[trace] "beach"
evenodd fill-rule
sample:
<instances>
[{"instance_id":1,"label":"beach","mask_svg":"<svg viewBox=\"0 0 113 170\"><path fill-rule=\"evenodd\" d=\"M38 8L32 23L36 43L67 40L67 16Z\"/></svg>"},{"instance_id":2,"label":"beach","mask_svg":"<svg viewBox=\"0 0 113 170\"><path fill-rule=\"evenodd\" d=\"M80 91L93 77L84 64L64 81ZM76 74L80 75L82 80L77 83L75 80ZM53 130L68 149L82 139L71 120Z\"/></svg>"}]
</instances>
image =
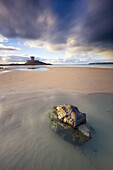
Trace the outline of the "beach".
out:
<instances>
[{"instance_id":1,"label":"beach","mask_svg":"<svg viewBox=\"0 0 113 170\"><path fill-rule=\"evenodd\" d=\"M0 149L1 147L0 156L0 170L13 170L11 169L20 170L48 170L52 169L57 170L67 169L75 170L75 167L80 170L87 169L94 170L101 169L106 170L108 169L113 170L112 156L113 158L113 148L112 150L113 138L112 132L113 126L113 69L101 68L88 68L46 67L47 71L36 71L35 69L26 71L15 67L5 69L6 73L0 74ZM91 140L80 146L72 144L64 140L51 130L49 125L48 114L51 108L55 105L59 105L61 104L71 104L78 107L81 112L86 113L87 117L87 125L91 132Z\"/></svg>"},{"instance_id":2,"label":"beach","mask_svg":"<svg viewBox=\"0 0 113 170\"><path fill-rule=\"evenodd\" d=\"M29 91L30 92L44 89L45 90L53 90L57 91L57 90L65 92L71 92L84 94L91 93L113 93L113 69L105 68L73 68L59 67L53 68L48 67L47 69L49 70L45 71L26 71L12 70L15 68L10 68L11 72L8 72L4 74L0 74L0 94L14 93L25 92ZM6 69L7 71L10 69Z\"/></svg>"},{"instance_id":3,"label":"beach","mask_svg":"<svg viewBox=\"0 0 113 170\"><path fill-rule=\"evenodd\" d=\"M10 0L0 0L0 170L113 170L113 22L111 22L113 18L113 0L99 0L86 1L68 0Z\"/></svg>"}]
</instances>

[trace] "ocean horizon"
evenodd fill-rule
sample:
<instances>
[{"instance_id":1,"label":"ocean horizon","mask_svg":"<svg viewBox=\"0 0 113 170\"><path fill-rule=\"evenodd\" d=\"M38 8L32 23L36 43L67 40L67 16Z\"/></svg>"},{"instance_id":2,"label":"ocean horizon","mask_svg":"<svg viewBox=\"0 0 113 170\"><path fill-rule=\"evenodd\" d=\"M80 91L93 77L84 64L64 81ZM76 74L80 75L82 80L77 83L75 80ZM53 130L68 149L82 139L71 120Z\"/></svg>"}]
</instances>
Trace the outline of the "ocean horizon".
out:
<instances>
[{"instance_id":1,"label":"ocean horizon","mask_svg":"<svg viewBox=\"0 0 113 170\"><path fill-rule=\"evenodd\" d=\"M70 63L72 64L59 64L45 65L27 65L23 66L25 65L22 65L18 66L20 65L14 66L16 65L12 66L2 66L3 68L18 67L29 67L27 68L32 67L81 67L96 68L113 68L113 64L74 64Z\"/></svg>"}]
</instances>

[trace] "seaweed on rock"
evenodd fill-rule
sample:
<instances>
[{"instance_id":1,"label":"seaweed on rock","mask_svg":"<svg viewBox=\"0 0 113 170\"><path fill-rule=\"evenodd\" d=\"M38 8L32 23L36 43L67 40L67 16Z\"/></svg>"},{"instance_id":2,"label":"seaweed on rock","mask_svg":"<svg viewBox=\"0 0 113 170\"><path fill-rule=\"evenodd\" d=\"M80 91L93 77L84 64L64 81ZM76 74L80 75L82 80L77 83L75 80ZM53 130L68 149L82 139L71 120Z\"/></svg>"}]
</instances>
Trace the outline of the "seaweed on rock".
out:
<instances>
[{"instance_id":1,"label":"seaweed on rock","mask_svg":"<svg viewBox=\"0 0 113 170\"><path fill-rule=\"evenodd\" d=\"M91 139L90 131L89 130L89 135L84 135L86 134L79 130L78 131L78 127L81 125L79 124L85 124L86 122L86 114L84 113L79 112L78 108L71 105L58 105L60 106L56 106L52 107L50 112L49 113L49 122L50 128L62 138L67 141L74 144L78 144L78 145L82 144ZM64 118L67 118L68 121L64 121ZM75 121L76 121L76 126L73 122ZM72 117L69 115L71 115L73 116L73 121L72 118ZM67 122L71 122L73 123L71 124ZM60 114L60 120L59 118L59 114ZM59 111L60 109L60 113L57 113L59 112ZM71 121L69 121L69 117L70 119ZM77 122L78 119L79 123ZM72 113L73 111L73 115ZM79 116L79 120L78 118ZM80 121L81 119L81 123ZM75 118L74 116L75 115ZM78 125L77 124L78 123Z\"/></svg>"}]
</instances>

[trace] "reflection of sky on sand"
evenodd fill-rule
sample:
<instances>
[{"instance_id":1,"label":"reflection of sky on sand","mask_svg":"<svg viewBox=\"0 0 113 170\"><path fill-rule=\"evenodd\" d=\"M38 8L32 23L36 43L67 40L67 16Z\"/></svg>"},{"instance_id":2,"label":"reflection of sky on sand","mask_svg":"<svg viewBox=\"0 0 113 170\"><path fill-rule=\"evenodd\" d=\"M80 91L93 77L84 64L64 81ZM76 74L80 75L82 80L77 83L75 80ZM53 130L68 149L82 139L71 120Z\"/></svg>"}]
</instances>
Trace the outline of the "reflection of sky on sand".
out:
<instances>
[{"instance_id":1,"label":"reflection of sky on sand","mask_svg":"<svg viewBox=\"0 0 113 170\"><path fill-rule=\"evenodd\" d=\"M18 69L6 70L0 71L0 74L8 73L9 72L17 70L18 71L47 71L49 69L45 68L20 68Z\"/></svg>"},{"instance_id":2,"label":"reflection of sky on sand","mask_svg":"<svg viewBox=\"0 0 113 170\"><path fill-rule=\"evenodd\" d=\"M13 70L17 70L20 71L18 70L23 71L47 71L49 69L45 68L24 68L20 69L15 69Z\"/></svg>"},{"instance_id":3,"label":"reflection of sky on sand","mask_svg":"<svg viewBox=\"0 0 113 170\"><path fill-rule=\"evenodd\" d=\"M0 75L1 74L7 73L12 71L10 70L3 70L5 71L0 71Z\"/></svg>"},{"instance_id":4,"label":"reflection of sky on sand","mask_svg":"<svg viewBox=\"0 0 113 170\"><path fill-rule=\"evenodd\" d=\"M0 155L0 165L1 169L22 169L26 170L37 169L45 170L56 169L63 170L61 169L69 170L67 169L75 170L75 167L80 170L85 169L113 169L112 159L113 155L113 151L112 147L113 141L113 94L100 94L80 95L65 93L52 93L39 91L33 94L32 93L24 94L10 95L0 101L2 107L0 121L0 146L1 150ZM49 124L47 116L48 112L53 105L63 104L65 103L72 104L78 107L81 112L87 113L87 124L92 132L92 139L81 147L76 146L69 143L65 141L49 129Z\"/></svg>"}]
</instances>

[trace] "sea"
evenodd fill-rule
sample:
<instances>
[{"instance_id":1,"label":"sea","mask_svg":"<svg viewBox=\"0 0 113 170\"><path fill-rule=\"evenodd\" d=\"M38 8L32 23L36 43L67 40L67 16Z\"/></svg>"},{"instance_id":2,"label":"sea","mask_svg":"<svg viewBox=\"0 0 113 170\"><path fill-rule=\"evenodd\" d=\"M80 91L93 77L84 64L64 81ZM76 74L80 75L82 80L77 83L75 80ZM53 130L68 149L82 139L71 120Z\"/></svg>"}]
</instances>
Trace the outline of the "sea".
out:
<instances>
[{"instance_id":1,"label":"sea","mask_svg":"<svg viewBox=\"0 0 113 170\"><path fill-rule=\"evenodd\" d=\"M28 66L30 65L26 66L27 65L23 66L25 65L15 66L3 66L3 68L18 67L16 68L24 67L28 67L26 68L33 67L84 67L99 68L113 68L113 64L53 64L51 65L32 65Z\"/></svg>"}]
</instances>

